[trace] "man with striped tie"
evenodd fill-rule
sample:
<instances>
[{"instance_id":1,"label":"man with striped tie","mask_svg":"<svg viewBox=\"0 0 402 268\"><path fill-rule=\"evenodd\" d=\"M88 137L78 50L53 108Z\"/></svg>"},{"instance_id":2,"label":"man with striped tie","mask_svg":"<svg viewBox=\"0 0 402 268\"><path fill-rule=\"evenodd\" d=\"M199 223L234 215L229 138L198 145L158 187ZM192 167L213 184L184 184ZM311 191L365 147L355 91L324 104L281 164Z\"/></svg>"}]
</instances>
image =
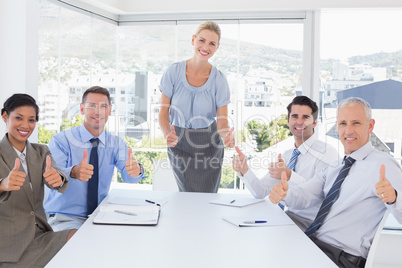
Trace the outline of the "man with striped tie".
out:
<instances>
[{"instance_id":1,"label":"man with striped tie","mask_svg":"<svg viewBox=\"0 0 402 268\"><path fill-rule=\"evenodd\" d=\"M320 204L320 208L314 220L305 232L339 267L364 267L369 250L378 226L387 209L402 223L402 204L401 195L396 194L402 191L402 169L398 162L390 155L375 149L370 142L370 134L373 130L375 122L371 115L371 107L366 101L359 98L349 98L339 104L337 114L337 127L340 140L344 147L345 157L335 166L329 166L320 172L306 183L297 185L289 185L287 176L283 172L281 183L274 186L269 195L270 200L275 204L282 200L290 207L301 209Z\"/></svg>"},{"instance_id":2,"label":"man with striped tie","mask_svg":"<svg viewBox=\"0 0 402 268\"><path fill-rule=\"evenodd\" d=\"M339 159L339 155L336 149L322 141L318 139L314 129L317 125L318 107L316 103L306 96L296 96L287 107L288 113L288 125L294 139L294 146L283 153L278 155L278 162L271 163L269 167L269 173L259 180L248 166L244 154L236 147L238 154L233 160L233 167L255 198L265 198L269 193L273 186L280 182L281 173L285 172L290 184L297 184L305 182L331 163ZM319 204L310 208L301 210L290 208L286 211L290 218L304 231L311 223L314 219L319 209Z\"/></svg>"}]
</instances>

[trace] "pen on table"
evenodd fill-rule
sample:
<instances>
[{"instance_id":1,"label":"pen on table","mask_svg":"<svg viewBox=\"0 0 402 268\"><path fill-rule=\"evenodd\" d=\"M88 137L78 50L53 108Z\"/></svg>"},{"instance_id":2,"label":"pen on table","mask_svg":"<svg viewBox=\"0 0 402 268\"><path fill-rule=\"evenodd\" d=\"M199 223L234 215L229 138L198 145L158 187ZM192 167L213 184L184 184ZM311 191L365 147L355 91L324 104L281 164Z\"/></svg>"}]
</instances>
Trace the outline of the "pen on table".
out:
<instances>
[{"instance_id":1,"label":"pen on table","mask_svg":"<svg viewBox=\"0 0 402 268\"><path fill-rule=\"evenodd\" d=\"M129 212L118 210L114 210L114 212L127 215L133 216L137 216L137 214L135 213Z\"/></svg>"},{"instance_id":2,"label":"pen on table","mask_svg":"<svg viewBox=\"0 0 402 268\"><path fill-rule=\"evenodd\" d=\"M146 202L157 205L157 206L161 207L161 204L154 202L156 201L149 200L145 200Z\"/></svg>"},{"instance_id":3,"label":"pen on table","mask_svg":"<svg viewBox=\"0 0 402 268\"><path fill-rule=\"evenodd\" d=\"M263 220L258 220L254 221L244 221L244 224L254 224L263 223L267 223L267 221Z\"/></svg>"},{"instance_id":4,"label":"pen on table","mask_svg":"<svg viewBox=\"0 0 402 268\"><path fill-rule=\"evenodd\" d=\"M230 200L230 204L234 203L236 200L235 199L231 201Z\"/></svg>"}]
</instances>

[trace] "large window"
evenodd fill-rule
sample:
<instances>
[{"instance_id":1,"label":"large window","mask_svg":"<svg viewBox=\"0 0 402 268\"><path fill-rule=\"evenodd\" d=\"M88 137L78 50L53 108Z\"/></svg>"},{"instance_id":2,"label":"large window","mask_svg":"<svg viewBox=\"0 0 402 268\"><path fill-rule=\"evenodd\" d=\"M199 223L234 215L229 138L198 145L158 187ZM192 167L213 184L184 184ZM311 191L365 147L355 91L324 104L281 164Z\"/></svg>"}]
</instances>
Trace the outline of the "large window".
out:
<instances>
[{"instance_id":1,"label":"large window","mask_svg":"<svg viewBox=\"0 0 402 268\"><path fill-rule=\"evenodd\" d=\"M146 178L142 183L151 183L153 164L156 160L166 159L166 146L163 140L158 121L160 92L158 87L162 74L170 64L191 58L193 54L191 39L201 21L172 21L156 23L136 23L120 26L101 20L96 17L60 7L46 1L41 1L40 56L39 66L40 72L39 95L42 113L40 124L46 130L56 132L81 123L79 109L82 93L90 86L98 85L108 88L111 94L113 109L107 125L108 131L125 138L130 147L136 147L138 159L146 166ZM229 107L229 124L235 126L238 143L250 158L260 159L265 157L263 153L256 153L266 148L271 141L263 138L262 133L269 128L261 128L286 113L285 107L296 94L301 94L302 77L303 21L259 20L223 20L218 22L222 30L220 48L210 62L227 76L231 92L231 103ZM226 188L239 188L239 183L231 167L231 157L234 152L226 152L221 187ZM243 132L251 123L260 127L252 132ZM267 163L266 159L257 162L266 164L255 167L266 171Z\"/></svg>"},{"instance_id":2,"label":"large window","mask_svg":"<svg viewBox=\"0 0 402 268\"><path fill-rule=\"evenodd\" d=\"M321 80L323 84L325 120L329 129L333 126L336 105L341 100L351 96L360 97L368 101L373 109L373 116L376 122L371 140L378 149L391 153L397 158L401 158L402 113L402 38L397 29L402 23L402 9L397 10L357 10L323 11L321 15ZM333 135L337 134L333 131Z\"/></svg>"}]
</instances>

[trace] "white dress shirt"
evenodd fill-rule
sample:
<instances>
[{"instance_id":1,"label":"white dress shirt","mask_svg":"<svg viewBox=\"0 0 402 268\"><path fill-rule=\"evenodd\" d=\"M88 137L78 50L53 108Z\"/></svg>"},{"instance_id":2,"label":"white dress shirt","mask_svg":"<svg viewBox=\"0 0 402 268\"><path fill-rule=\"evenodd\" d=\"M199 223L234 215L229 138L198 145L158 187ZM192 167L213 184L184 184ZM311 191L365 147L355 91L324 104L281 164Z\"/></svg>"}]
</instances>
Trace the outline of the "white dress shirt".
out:
<instances>
[{"instance_id":1,"label":"white dress shirt","mask_svg":"<svg viewBox=\"0 0 402 268\"><path fill-rule=\"evenodd\" d=\"M316 232L316 237L320 240L333 246L343 250L348 253L366 258L379 223L388 208L399 222L402 222L402 205L401 194L399 194L395 203L391 205L387 205L381 201L376 192L375 184L379 181L379 173L380 167L383 163L386 168L386 177L397 191L402 194L402 170L400 165L389 155L383 152L376 150L370 142L349 155L356 160L351 168L341 187L338 200L332 206L322 225ZM323 170L313 178L304 184L294 185L289 185L289 189L284 200L289 207L301 209L321 204L324 198L329 191L343 166L342 161L338 161L337 166L329 166Z\"/></svg>"},{"instance_id":2,"label":"white dress shirt","mask_svg":"<svg viewBox=\"0 0 402 268\"><path fill-rule=\"evenodd\" d=\"M322 141L318 140L317 134L313 134L310 138L303 143L298 149L301 153L296 160L295 171L291 171L291 176L289 182L290 185L303 183L314 177L321 170L331 164L340 159L338 152L334 147ZM250 168L247 173L242 176L239 171L239 176L243 181L248 189L255 198L264 198L268 196L273 186L280 182L280 180L270 177L269 172L259 180ZM291 212L311 223L317 214L320 204L304 209L297 209L290 207L287 209ZM293 146L294 147L282 153L282 157L287 165L291 157L293 150L297 147Z\"/></svg>"}]
</instances>

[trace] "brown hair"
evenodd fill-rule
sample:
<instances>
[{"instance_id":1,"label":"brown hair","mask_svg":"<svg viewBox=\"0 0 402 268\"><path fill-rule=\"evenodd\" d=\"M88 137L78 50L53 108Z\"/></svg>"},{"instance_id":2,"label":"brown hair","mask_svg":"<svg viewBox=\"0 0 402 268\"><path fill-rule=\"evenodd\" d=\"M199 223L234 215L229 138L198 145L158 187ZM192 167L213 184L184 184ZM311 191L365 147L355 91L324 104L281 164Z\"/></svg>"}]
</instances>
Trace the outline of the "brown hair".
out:
<instances>
[{"instance_id":1,"label":"brown hair","mask_svg":"<svg viewBox=\"0 0 402 268\"><path fill-rule=\"evenodd\" d=\"M85 103L87 95L90 93L102 94L106 96L107 96L109 102L109 106L111 103L110 99L110 95L109 91L105 88L98 86L94 86L92 87L87 89L84 93L82 97L82 103Z\"/></svg>"}]
</instances>

